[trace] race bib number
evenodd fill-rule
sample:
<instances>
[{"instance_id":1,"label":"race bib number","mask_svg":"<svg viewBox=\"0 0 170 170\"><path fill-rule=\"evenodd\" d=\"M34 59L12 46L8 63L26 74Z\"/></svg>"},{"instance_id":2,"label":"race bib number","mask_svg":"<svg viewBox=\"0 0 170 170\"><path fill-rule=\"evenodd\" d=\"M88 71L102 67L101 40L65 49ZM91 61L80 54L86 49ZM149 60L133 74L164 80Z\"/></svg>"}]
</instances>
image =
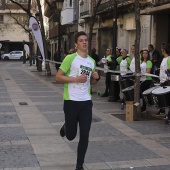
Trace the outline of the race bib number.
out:
<instances>
[{"instance_id":1,"label":"race bib number","mask_svg":"<svg viewBox=\"0 0 170 170\"><path fill-rule=\"evenodd\" d=\"M88 80L89 79L90 79L92 73L92 69L89 67L83 66L81 65L79 69L79 75L86 74Z\"/></svg>"}]
</instances>

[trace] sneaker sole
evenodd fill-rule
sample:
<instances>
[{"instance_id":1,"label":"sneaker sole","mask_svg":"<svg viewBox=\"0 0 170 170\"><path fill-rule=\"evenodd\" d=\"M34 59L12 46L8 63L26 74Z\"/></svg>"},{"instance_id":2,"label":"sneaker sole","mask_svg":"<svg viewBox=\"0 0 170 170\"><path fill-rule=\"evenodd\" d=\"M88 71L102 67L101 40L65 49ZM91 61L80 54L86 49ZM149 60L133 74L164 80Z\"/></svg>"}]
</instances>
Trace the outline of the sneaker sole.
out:
<instances>
[{"instance_id":1,"label":"sneaker sole","mask_svg":"<svg viewBox=\"0 0 170 170\"><path fill-rule=\"evenodd\" d=\"M65 130L63 129L65 125L65 122L60 129L60 135L61 137L65 137L65 132L62 132Z\"/></svg>"}]
</instances>

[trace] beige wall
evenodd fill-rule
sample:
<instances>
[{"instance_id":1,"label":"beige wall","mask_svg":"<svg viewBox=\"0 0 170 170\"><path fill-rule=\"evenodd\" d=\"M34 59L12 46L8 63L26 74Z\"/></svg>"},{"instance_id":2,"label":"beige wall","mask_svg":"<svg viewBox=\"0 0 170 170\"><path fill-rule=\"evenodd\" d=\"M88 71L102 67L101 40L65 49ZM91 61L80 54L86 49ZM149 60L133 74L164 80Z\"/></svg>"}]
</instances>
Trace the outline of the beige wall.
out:
<instances>
[{"instance_id":1,"label":"beige wall","mask_svg":"<svg viewBox=\"0 0 170 170\"><path fill-rule=\"evenodd\" d=\"M0 24L1 31L0 32L1 41L4 40L16 41L20 42L24 40L27 41L29 41L29 37L28 36L25 32L25 31L22 27L17 24L15 24L14 20L7 14L5 15L4 16L4 24Z\"/></svg>"},{"instance_id":2,"label":"beige wall","mask_svg":"<svg viewBox=\"0 0 170 170\"><path fill-rule=\"evenodd\" d=\"M134 24L136 24L135 21L135 15L132 13L128 13L130 14L126 14L121 18L121 22L118 18L118 35L117 40L118 47L127 49L130 54L131 52L131 47L134 43L135 45L136 33L136 29L127 29L126 22L128 21L129 23L129 18L133 18L134 20ZM156 34L154 39L155 30L156 30L155 26L153 26L152 20L150 15L141 15L141 19L140 17L141 23L141 36L140 45L140 49L147 48L148 44L152 43L155 44Z\"/></svg>"}]
</instances>

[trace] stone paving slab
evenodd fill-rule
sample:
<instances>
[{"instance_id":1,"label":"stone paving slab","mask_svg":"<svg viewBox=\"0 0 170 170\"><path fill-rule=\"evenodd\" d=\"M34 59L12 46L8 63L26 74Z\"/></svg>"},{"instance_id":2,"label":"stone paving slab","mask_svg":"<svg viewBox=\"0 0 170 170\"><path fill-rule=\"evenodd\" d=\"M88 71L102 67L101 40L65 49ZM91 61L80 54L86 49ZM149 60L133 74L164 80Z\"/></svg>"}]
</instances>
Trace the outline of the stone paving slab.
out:
<instances>
[{"instance_id":1,"label":"stone paving slab","mask_svg":"<svg viewBox=\"0 0 170 170\"><path fill-rule=\"evenodd\" d=\"M51 136L47 135L40 135L34 136L36 135L31 135L30 134L29 139L32 145L35 144L50 144L48 143L53 144L62 144L63 143L63 139L58 135L49 135Z\"/></svg>"},{"instance_id":2,"label":"stone paving slab","mask_svg":"<svg viewBox=\"0 0 170 170\"><path fill-rule=\"evenodd\" d=\"M4 141L19 140L27 140L27 135L26 135L24 130L23 127L11 127L13 128L9 127L1 127L0 130L0 135L1 133L0 137L0 141Z\"/></svg>"},{"instance_id":3,"label":"stone paving slab","mask_svg":"<svg viewBox=\"0 0 170 170\"><path fill-rule=\"evenodd\" d=\"M16 99L14 98L19 99L22 101L22 99L26 98L26 94L25 94L22 92L11 92L10 95L11 100L12 99Z\"/></svg>"},{"instance_id":4,"label":"stone paving slab","mask_svg":"<svg viewBox=\"0 0 170 170\"><path fill-rule=\"evenodd\" d=\"M3 92L0 93L0 98L9 98L9 97L8 93L3 91Z\"/></svg>"},{"instance_id":5,"label":"stone paving slab","mask_svg":"<svg viewBox=\"0 0 170 170\"><path fill-rule=\"evenodd\" d=\"M47 87L43 87L39 86L41 87L22 87L21 89L26 92L30 92L29 91L33 92L33 91L37 92L41 92L46 91L46 92L50 91L54 91L53 90Z\"/></svg>"},{"instance_id":6,"label":"stone paving slab","mask_svg":"<svg viewBox=\"0 0 170 170\"><path fill-rule=\"evenodd\" d=\"M47 113L44 114L44 115L50 123L53 123L64 122L64 112L63 114L49 113L45 114Z\"/></svg>"},{"instance_id":7,"label":"stone paving slab","mask_svg":"<svg viewBox=\"0 0 170 170\"><path fill-rule=\"evenodd\" d=\"M42 84L43 83L37 82L39 81L34 82L34 83L30 81L28 82L23 82L23 80L19 80L21 81L16 81L17 83L20 87L20 88L24 89L22 88L28 88L32 87L37 88L47 88L47 86Z\"/></svg>"},{"instance_id":8,"label":"stone paving slab","mask_svg":"<svg viewBox=\"0 0 170 170\"><path fill-rule=\"evenodd\" d=\"M49 147L49 143L43 144L39 144L39 143L37 144L32 144L33 147L35 152L37 153L35 154L46 154L59 153L57 154L63 153L67 154L68 153L73 152L71 148L65 143L61 143L51 144Z\"/></svg>"},{"instance_id":9,"label":"stone paving slab","mask_svg":"<svg viewBox=\"0 0 170 170\"><path fill-rule=\"evenodd\" d=\"M26 92L24 93L28 96L49 96L47 97L52 96L56 96L56 93L52 92L48 92L42 91L44 92L35 92L37 93L33 92Z\"/></svg>"},{"instance_id":10,"label":"stone paving slab","mask_svg":"<svg viewBox=\"0 0 170 170\"><path fill-rule=\"evenodd\" d=\"M11 99L9 98L4 97L6 98L0 98L0 104L1 102L4 106L4 103L10 103L11 101Z\"/></svg>"},{"instance_id":11,"label":"stone paving slab","mask_svg":"<svg viewBox=\"0 0 170 170\"><path fill-rule=\"evenodd\" d=\"M39 167L26 167L22 168L5 168L2 170L41 170L41 168ZM1 170L1 169L0 168L0 170Z\"/></svg>"},{"instance_id":12,"label":"stone paving slab","mask_svg":"<svg viewBox=\"0 0 170 170\"><path fill-rule=\"evenodd\" d=\"M108 170L112 168L108 167L110 166L105 163L92 163L90 164L86 164L86 165L89 170L93 170L91 169L96 170L102 169L103 170Z\"/></svg>"},{"instance_id":13,"label":"stone paving slab","mask_svg":"<svg viewBox=\"0 0 170 170\"><path fill-rule=\"evenodd\" d=\"M20 122L19 118L17 114L16 115L12 114L14 115L9 115L3 114L5 115L0 114L0 124L19 124Z\"/></svg>"},{"instance_id":14,"label":"stone paving slab","mask_svg":"<svg viewBox=\"0 0 170 170\"><path fill-rule=\"evenodd\" d=\"M31 145L22 145L18 146L12 145L10 146L5 146L1 147L0 145L0 168L10 168L17 167L15 168L28 167L34 167L39 166L39 164L35 155L32 149L33 148L29 146Z\"/></svg>"},{"instance_id":15,"label":"stone paving slab","mask_svg":"<svg viewBox=\"0 0 170 170\"><path fill-rule=\"evenodd\" d=\"M61 101L61 96L45 97L47 96L43 97L32 97L30 98L32 102L48 102L46 103L50 102L54 102ZM55 104L56 104L56 103L55 102Z\"/></svg>"},{"instance_id":16,"label":"stone paving slab","mask_svg":"<svg viewBox=\"0 0 170 170\"><path fill-rule=\"evenodd\" d=\"M43 113L43 112L54 111L62 111L63 109L63 104L59 104L55 105L51 105L53 106L45 105L41 106L43 105L38 106L37 104L37 108L39 109L39 111Z\"/></svg>"},{"instance_id":17,"label":"stone paving slab","mask_svg":"<svg viewBox=\"0 0 170 170\"><path fill-rule=\"evenodd\" d=\"M53 166L64 165L75 164L76 160L76 154L73 152L69 152L65 153L63 152L59 154L59 153L42 154L38 154L37 157L39 162L41 166Z\"/></svg>"},{"instance_id":18,"label":"stone paving slab","mask_svg":"<svg viewBox=\"0 0 170 170\"><path fill-rule=\"evenodd\" d=\"M22 124L0 124L0 127L6 127L10 128L17 127L22 127Z\"/></svg>"},{"instance_id":19,"label":"stone paving slab","mask_svg":"<svg viewBox=\"0 0 170 170\"><path fill-rule=\"evenodd\" d=\"M5 87L1 87L0 90L0 94L6 92L7 92Z\"/></svg>"},{"instance_id":20,"label":"stone paving slab","mask_svg":"<svg viewBox=\"0 0 170 170\"><path fill-rule=\"evenodd\" d=\"M40 169L42 170L74 170L75 168L75 164L71 165L70 163L69 165L67 164L65 165L60 165L50 166L46 166L48 167L44 166ZM84 169L84 170L88 170L85 166Z\"/></svg>"},{"instance_id":21,"label":"stone paving slab","mask_svg":"<svg viewBox=\"0 0 170 170\"><path fill-rule=\"evenodd\" d=\"M132 140L126 140L124 141L120 141L102 142L99 141L95 142L90 142L89 145L86 156L86 163L109 162L115 161L134 160L143 159L156 158L160 158L160 156L154 153L148 149L139 144ZM77 144L78 143L68 143L71 148L76 152ZM128 157L127 155L126 153L128 153ZM97 158L96 156L97 154Z\"/></svg>"},{"instance_id":22,"label":"stone paving slab","mask_svg":"<svg viewBox=\"0 0 170 170\"><path fill-rule=\"evenodd\" d=\"M108 124L104 122L100 122L102 123L92 123L92 127L90 132L90 136L94 137L98 137L103 136L101 137L110 136L115 137L115 138L119 136L120 137L128 137L122 133L118 130L114 128Z\"/></svg>"},{"instance_id":23,"label":"stone paving slab","mask_svg":"<svg viewBox=\"0 0 170 170\"><path fill-rule=\"evenodd\" d=\"M156 120L152 121L146 121L132 122L134 123L130 122L126 122L125 124L130 127L134 129L142 134L144 134L145 136L145 134L149 135L150 134L154 134L169 133L170 131L170 126L165 125L164 121L160 120Z\"/></svg>"},{"instance_id":24,"label":"stone paving slab","mask_svg":"<svg viewBox=\"0 0 170 170\"><path fill-rule=\"evenodd\" d=\"M30 128L25 130L28 136L29 135L33 136L36 135L34 136L39 135L40 137L40 135L44 136L45 135L50 135L48 136L52 135L56 135L56 133L57 135L56 130L49 128L50 129L46 128L38 128L40 129L36 128L31 128L33 129Z\"/></svg>"}]
</instances>

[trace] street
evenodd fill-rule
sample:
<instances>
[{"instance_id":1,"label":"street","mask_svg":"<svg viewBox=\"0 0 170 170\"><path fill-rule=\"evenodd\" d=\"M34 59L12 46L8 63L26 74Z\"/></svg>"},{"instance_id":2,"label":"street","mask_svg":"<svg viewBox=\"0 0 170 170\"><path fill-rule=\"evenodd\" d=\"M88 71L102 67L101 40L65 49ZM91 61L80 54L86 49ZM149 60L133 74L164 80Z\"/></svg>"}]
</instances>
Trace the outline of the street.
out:
<instances>
[{"instance_id":1,"label":"street","mask_svg":"<svg viewBox=\"0 0 170 170\"><path fill-rule=\"evenodd\" d=\"M63 85L55 83L55 75L56 71L54 65L51 64L52 77L45 76L45 72L38 72L35 66L29 66L28 61L25 65L20 61L6 61L0 60L0 170L74 170L76 162L76 151L79 133L72 142L60 137L59 132L60 128L64 121L62 92L63 94ZM125 121L125 109L121 111L121 103L108 102L106 98L102 98L95 93L99 91L103 94L105 87L104 80L106 78L102 77L97 86L93 86L93 120L90 133L89 144L85 160L85 170L147 170L170 170L170 125L165 125L164 120L158 119L150 119L144 118L140 121L129 122ZM149 108L147 112L157 112L157 109Z\"/></svg>"}]
</instances>

